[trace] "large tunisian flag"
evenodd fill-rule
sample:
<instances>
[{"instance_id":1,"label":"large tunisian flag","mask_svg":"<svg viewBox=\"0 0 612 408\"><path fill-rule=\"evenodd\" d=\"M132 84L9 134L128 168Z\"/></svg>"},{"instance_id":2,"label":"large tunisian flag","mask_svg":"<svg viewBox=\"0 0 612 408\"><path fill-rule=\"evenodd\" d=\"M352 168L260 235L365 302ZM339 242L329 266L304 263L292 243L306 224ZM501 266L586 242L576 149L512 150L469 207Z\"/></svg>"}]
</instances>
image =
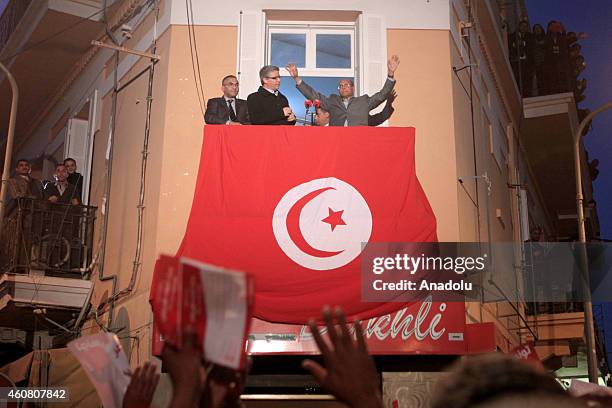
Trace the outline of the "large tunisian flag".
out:
<instances>
[{"instance_id":1,"label":"large tunisian flag","mask_svg":"<svg viewBox=\"0 0 612 408\"><path fill-rule=\"evenodd\" d=\"M341 305L349 317L362 319L389 313L402 307L400 303L366 303L361 301L360 252L366 242L429 242L437 240L435 217L415 174L414 147L414 128L409 128L241 126L207 125L205 131L199 173L188 226L178 254L220 266L247 272L255 277L255 317L274 322L303 323L320 312L323 305Z\"/></svg>"}]
</instances>

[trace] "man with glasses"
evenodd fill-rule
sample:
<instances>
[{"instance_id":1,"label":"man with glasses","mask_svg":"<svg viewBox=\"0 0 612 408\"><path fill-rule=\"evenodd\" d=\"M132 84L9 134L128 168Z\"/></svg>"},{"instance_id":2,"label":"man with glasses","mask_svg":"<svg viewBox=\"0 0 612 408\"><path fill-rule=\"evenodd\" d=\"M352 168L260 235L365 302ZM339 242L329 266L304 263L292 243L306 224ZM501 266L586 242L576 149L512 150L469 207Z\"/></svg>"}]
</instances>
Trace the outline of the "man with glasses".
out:
<instances>
[{"instance_id":1,"label":"man with glasses","mask_svg":"<svg viewBox=\"0 0 612 408\"><path fill-rule=\"evenodd\" d=\"M289 105L288 99L278 90L280 86L281 80L278 66L268 65L261 68L259 73L261 84L257 92L250 94L247 99L249 115L252 124L259 125L294 125L296 121L295 115Z\"/></svg>"},{"instance_id":2,"label":"man with glasses","mask_svg":"<svg viewBox=\"0 0 612 408\"><path fill-rule=\"evenodd\" d=\"M247 103L245 100L237 98L239 91L239 83L235 75L229 75L223 78L221 89L223 93L223 97L212 98L208 100L205 115L205 124L211 124L244 125L250 124Z\"/></svg>"},{"instance_id":3,"label":"man with glasses","mask_svg":"<svg viewBox=\"0 0 612 408\"><path fill-rule=\"evenodd\" d=\"M321 103L330 113L330 126L368 126L369 111L375 108L387 99L391 93L395 85L394 74L399 64L399 58L395 55L388 60L388 66L387 79L382 89L374 95L370 96L366 94L358 97L354 96L354 85L353 80L349 79L340 80L338 87L339 94L333 94L329 96L324 95L316 91L302 80L299 76L297 65L291 63L285 67L295 81L297 89L308 99L312 100L319 99Z\"/></svg>"},{"instance_id":4,"label":"man with glasses","mask_svg":"<svg viewBox=\"0 0 612 408\"><path fill-rule=\"evenodd\" d=\"M392 92L387 99L385 106L381 112L374 114L369 114L368 119L368 126L378 126L380 125L390 118L394 111L393 103L397 96L396 92L392 90ZM325 127L329 126L330 116L329 111L322 107L317 107L315 114L315 126Z\"/></svg>"}]
</instances>

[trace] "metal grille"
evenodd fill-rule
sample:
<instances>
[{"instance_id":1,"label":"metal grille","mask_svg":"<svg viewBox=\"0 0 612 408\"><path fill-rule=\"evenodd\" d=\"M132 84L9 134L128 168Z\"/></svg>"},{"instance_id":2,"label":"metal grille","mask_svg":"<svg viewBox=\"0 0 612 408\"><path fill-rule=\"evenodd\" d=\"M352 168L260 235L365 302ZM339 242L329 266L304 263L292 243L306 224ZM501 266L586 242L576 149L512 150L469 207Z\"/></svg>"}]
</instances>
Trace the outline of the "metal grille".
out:
<instances>
[{"instance_id":1,"label":"metal grille","mask_svg":"<svg viewBox=\"0 0 612 408\"><path fill-rule=\"evenodd\" d=\"M79 206L56 204L43 200L21 198L16 200L16 206L4 221L3 236L0 242L0 272L23 273L29 273L31 269L42 270L49 276L81 275L81 269L90 264L92 257L92 248L94 224L96 207L79 205Z\"/></svg>"}]
</instances>

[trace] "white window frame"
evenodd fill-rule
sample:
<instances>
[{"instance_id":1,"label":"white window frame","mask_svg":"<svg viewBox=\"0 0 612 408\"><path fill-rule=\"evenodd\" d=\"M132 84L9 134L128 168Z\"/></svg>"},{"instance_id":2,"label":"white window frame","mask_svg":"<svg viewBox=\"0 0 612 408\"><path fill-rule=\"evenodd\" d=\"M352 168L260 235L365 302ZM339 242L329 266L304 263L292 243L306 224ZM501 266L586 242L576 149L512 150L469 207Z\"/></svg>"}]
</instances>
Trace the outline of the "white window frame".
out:
<instances>
[{"instance_id":1,"label":"white window frame","mask_svg":"<svg viewBox=\"0 0 612 408\"><path fill-rule=\"evenodd\" d=\"M321 23L311 22L282 22L274 21L268 23L266 37L266 51L265 60L267 64L271 64L271 35L276 33L299 34L306 34L306 52L305 67L299 68L300 76L329 77L350 77L355 78L355 83L358 83L356 62L357 58L356 29L355 24L351 23L343 22L332 23L328 22ZM351 68L316 68L316 34L339 34L350 35L351 43ZM281 66L280 75L284 77L289 77L288 72Z\"/></svg>"}]
</instances>

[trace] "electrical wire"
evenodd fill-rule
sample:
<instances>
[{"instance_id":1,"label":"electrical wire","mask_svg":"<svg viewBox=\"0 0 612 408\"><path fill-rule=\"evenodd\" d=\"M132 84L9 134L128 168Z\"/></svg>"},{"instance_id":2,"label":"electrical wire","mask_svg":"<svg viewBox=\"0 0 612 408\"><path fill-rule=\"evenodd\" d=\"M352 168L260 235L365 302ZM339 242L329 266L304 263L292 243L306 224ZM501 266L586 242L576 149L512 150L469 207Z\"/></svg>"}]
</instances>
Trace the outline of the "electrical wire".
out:
<instances>
[{"instance_id":1,"label":"electrical wire","mask_svg":"<svg viewBox=\"0 0 612 408\"><path fill-rule=\"evenodd\" d=\"M107 178L106 193L107 200L105 205L103 236L102 254L100 258L99 275L99 281L112 280L112 290L111 295L105 303L98 306L96 313L100 310L103 310L108 304L109 308L108 326L112 328L113 314L116 301L120 298L131 293L136 283L136 279L138 275L142 250L143 225L144 215L144 204L146 181L146 174L151 115L153 97L152 99L155 60L152 60L148 69L149 77L147 95L147 109L143 145L141 167L141 174L138 210L137 239L135 253L130 281L127 287L117 293L117 284L118 276L115 274L108 276L103 276L104 272L104 264L109 212L110 182L110 173ZM116 105L117 95L120 91L117 87L117 64L116 62L115 73L115 84L113 92L112 124L109 136L109 157L107 161L107 169L110 172L112 168L112 161L114 130L117 116ZM154 25L157 25L159 14L159 3L155 2L156 6L155 21ZM155 35L151 46L154 54L156 48L157 38Z\"/></svg>"},{"instance_id":2,"label":"electrical wire","mask_svg":"<svg viewBox=\"0 0 612 408\"><path fill-rule=\"evenodd\" d=\"M472 33L470 29L466 38L467 50L468 50L469 78L469 92L470 108L471 126L473 154L474 176L477 177L478 173L477 152L476 145L476 135L474 115L474 110L473 91L474 87L473 82L472 50L471 43L471 37ZM478 178L475 178L475 203L477 210L477 230L478 242L482 242L481 231L480 206L479 197L479 187ZM468 10L468 21L473 24L473 16L472 3L471 0L467 4ZM491 237L490 236L486 238L490 241ZM491 220L487 220L488 223Z\"/></svg>"},{"instance_id":3,"label":"electrical wire","mask_svg":"<svg viewBox=\"0 0 612 408\"><path fill-rule=\"evenodd\" d=\"M203 118L205 114L203 88L201 88L201 83L198 82L198 78L202 79L199 73L199 62L197 56L198 56L196 47L195 52L195 59L194 56L195 32L193 30L193 41L192 38L192 33L191 22L192 10L190 13L190 8L191 0L185 0L185 2L187 13L187 21L188 35L192 68L198 101L200 107L201 113ZM197 67L198 73L196 73L196 60L197 62Z\"/></svg>"},{"instance_id":4,"label":"electrical wire","mask_svg":"<svg viewBox=\"0 0 612 408\"><path fill-rule=\"evenodd\" d=\"M195 23L193 15L193 9L192 0L189 0L190 8L190 13L189 11L191 22L190 26L193 38L194 50L195 54L195 58L197 69L198 78L200 89L202 96L202 100L204 103L204 93L203 89L204 89L202 80L201 75L201 71L199 62L199 58L197 42L197 37L195 31Z\"/></svg>"}]
</instances>

